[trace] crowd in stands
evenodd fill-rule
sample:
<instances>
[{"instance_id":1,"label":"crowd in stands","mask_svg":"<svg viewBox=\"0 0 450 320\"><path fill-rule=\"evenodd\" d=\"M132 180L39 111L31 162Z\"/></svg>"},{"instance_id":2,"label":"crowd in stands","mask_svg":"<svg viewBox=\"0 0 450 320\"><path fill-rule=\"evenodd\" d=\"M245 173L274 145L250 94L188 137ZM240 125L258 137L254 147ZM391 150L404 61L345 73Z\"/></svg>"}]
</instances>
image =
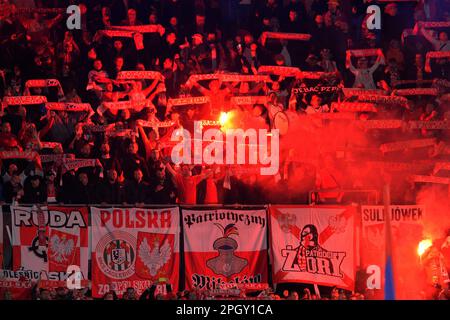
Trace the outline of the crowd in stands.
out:
<instances>
[{"instance_id":1,"label":"crowd in stands","mask_svg":"<svg viewBox=\"0 0 450 320\"><path fill-rule=\"evenodd\" d=\"M311 201L334 203L365 201L363 196L345 193L344 189L380 189L384 177L378 167L366 167L366 161L406 163L424 165L416 173L428 176L437 173L431 162L450 160L448 137L450 75L450 0L425 0L406 2L381 2L370 0L85 0L0 0L0 95L2 99L0 141L0 203L89 205L217 204L307 203ZM280 173L272 177L263 177L251 170L234 173L224 166L174 165L170 158L170 136L174 129L182 127L192 132L195 120L217 120L222 112L234 112L240 122L261 128L274 129L274 114L280 111L288 117L290 133L281 138ZM364 128L348 130L348 113L359 123L368 120L442 122L445 129L393 127L389 130ZM392 181L392 201L415 204L417 189L426 184L408 179L399 169ZM383 97L400 97L402 88L410 91L401 103L377 102L376 109L343 110L344 102L358 102L358 95L384 92ZM34 299L90 299L89 290L35 288ZM302 294L286 291L278 295L269 290L260 294L258 299L320 299L306 289ZM381 7L381 30L368 28L366 8L373 3ZM431 140L423 146L380 151L382 144L416 139ZM81 29L68 29L66 9L71 4L80 6ZM202 299L201 293L186 292L163 295L146 294L156 299ZM151 79L127 79L120 76L125 71L156 71ZM176 106L174 98L208 97L208 103ZM237 97L267 97L266 102L235 105L230 102ZM363 294L348 295L335 288L327 299L365 299ZM122 299L147 299L130 288ZM248 75L250 80L237 80L223 81L225 75ZM362 89L356 96L346 96L344 88ZM438 177L448 179L448 167L440 168ZM434 297L442 299L449 291L438 288ZM23 96L44 97L20 101L11 98ZM304 34L306 38L290 38L281 34ZM103 299L114 300L118 297L111 291ZM326 94L311 90L318 87L328 88ZM129 108L113 107L124 101ZM335 190L327 193L311 192L324 189ZM425 88L423 95L413 91ZM215 74L210 78L197 76Z\"/></svg>"},{"instance_id":2,"label":"crowd in stands","mask_svg":"<svg viewBox=\"0 0 450 320\"><path fill-rule=\"evenodd\" d=\"M367 29L366 7L377 1L299 0L281 1L163 1L29 1L2 0L0 22L0 96L4 97L1 118L0 151L36 151L44 160L22 156L18 159L2 154L1 201L6 203L125 204L187 203L191 204L288 202L307 203L310 190L367 187L338 163L335 150L320 155L322 162L294 161L299 150L308 148L307 143L298 141L280 155L280 173L270 181L261 182L256 175L233 175L227 180L232 187L224 188L224 168L213 168L215 174L201 166L171 166L163 141L169 139L172 128L143 127L144 121L167 122L192 131L193 120L206 119L216 120L221 111L237 110L241 116L264 127L273 127L273 110L285 111L291 127L304 115L340 112L333 103L345 99L341 91L327 96L316 93L292 94L292 88L309 87L307 80L287 74L270 74L270 80L241 81L199 80L192 75L211 74L257 75L261 66L280 66L295 67L302 71L332 75L320 85L383 91L390 95L402 80L413 80L415 87L438 86L437 94L408 96L407 106L386 108L379 104L379 113L355 112L357 119L391 119L431 121L448 119L448 83L450 68L448 56L426 61L428 51L450 52L445 24L439 28L427 28L420 23L430 21L449 22L448 1L427 1L382 4L382 30ZM430 137L436 139L425 159L446 157L446 130L422 130L401 131L401 139ZM45 96L47 102L90 103L90 108L75 111L48 107L46 103L27 105L28 101L9 105L6 98L25 95ZM72 3L80 6L81 29L68 30L65 13L55 8L64 8ZM172 98L206 96L210 98L210 104L178 107L170 104ZM121 80L120 73L127 70L159 72L163 77L151 79ZM229 102L232 96L267 96L267 103L234 106ZM271 38L271 33L310 34L307 41ZM368 147L376 147L387 139L385 132L372 130ZM78 159L96 159L94 163L65 167L66 156ZM59 86L26 85L32 79L58 79ZM131 108L107 108L106 104L129 100ZM377 49L368 55L351 54L354 49ZM332 138L318 130L320 143L327 144ZM282 195L265 191L267 185L274 189L289 190ZM144 100L144 107L135 107Z\"/></svg>"}]
</instances>

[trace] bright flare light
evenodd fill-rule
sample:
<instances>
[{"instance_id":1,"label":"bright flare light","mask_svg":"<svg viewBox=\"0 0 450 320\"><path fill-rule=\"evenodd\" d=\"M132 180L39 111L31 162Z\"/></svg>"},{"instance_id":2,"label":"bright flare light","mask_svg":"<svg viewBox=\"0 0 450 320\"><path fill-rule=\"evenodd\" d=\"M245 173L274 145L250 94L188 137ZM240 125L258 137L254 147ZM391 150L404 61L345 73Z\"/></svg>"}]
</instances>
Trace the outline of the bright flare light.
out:
<instances>
[{"instance_id":1,"label":"bright flare light","mask_svg":"<svg viewBox=\"0 0 450 320\"><path fill-rule=\"evenodd\" d=\"M224 112L221 112L219 119L219 122L221 126L224 126L227 122L229 118L229 117L228 113Z\"/></svg>"},{"instance_id":2,"label":"bright flare light","mask_svg":"<svg viewBox=\"0 0 450 320\"><path fill-rule=\"evenodd\" d=\"M422 256L425 251L430 247L432 246L432 240L430 239L423 239L419 244L417 250L418 255L421 256Z\"/></svg>"}]
</instances>

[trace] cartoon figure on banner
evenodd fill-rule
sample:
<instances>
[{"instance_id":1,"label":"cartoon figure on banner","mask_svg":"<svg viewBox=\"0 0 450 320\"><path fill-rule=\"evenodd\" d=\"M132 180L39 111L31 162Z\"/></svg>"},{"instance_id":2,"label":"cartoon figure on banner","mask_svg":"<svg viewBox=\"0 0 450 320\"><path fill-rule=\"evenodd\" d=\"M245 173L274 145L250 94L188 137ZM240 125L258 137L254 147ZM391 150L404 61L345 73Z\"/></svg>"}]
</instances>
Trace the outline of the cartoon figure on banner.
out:
<instances>
[{"instance_id":1,"label":"cartoon figure on banner","mask_svg":"<svg viewBox=\"0 0 450 320\"><path fill-rule=\"evenodd\" d=\"M317 228L311 224L304 226L301 232L301 236L297 259L301 271L307 271L307 257L311 251L326 252L326 250L319 245Z\"/></svg>"},{"instance_id":2,"label":"cartoon figure on banner","mask_svg":"<svg viewBox=\"0 0 450 320\"><path fill-rule=\"evenodd\" d=\"M319 234L316 226L312 224L308 224L303 227L300 233L300 245L296 248L288 244L286 248L281 250L281 254L285 259L282 269L283 271L298 272L305 272L313 274L319 274L342 278L341 266L344 259L347 255L346 252L329 251L322 247L319 242ZM333 233L333 227L329 226L322 232L329 232Z\"/></svg>"},{"instance_id":3,"label":"cartoon figure on banner","mask_svg":"<svg viewBox=\"0 0 450 320\"><path fill-rule=\"evenodd\" d=\"M217 223L214 224L222 231L223 237L218 238L214 241L213 248L218 251L219 255L213 258L208 260L206 264L214 273L228 277L234 274L238 274L247 266L248 262L247 260L239 257L234 254L234 251L238 248L238 244L236 240L230 237L232 235L239 235L238 231L234 224L228 224L225 228L221 225Z\"/></svg>"}]
</instances>

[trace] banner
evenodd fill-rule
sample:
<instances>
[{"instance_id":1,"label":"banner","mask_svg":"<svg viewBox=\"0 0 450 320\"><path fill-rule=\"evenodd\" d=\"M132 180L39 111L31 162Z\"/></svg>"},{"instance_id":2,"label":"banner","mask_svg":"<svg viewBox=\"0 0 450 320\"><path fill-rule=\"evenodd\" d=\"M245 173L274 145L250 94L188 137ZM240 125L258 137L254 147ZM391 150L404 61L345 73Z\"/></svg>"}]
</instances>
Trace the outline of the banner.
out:
<instances>
[{"instance_id":1,"label":"banner","mask_svg":"<svg viewBox=\"0 0 450 320\"><path fill-rule=\"evenodd\" d=\"M115 290L120 297L128 287L134 287L139 295L155 282L163 283L167 281L171 284L173 291L177 292L179 277L179 208L156 209L124 208L93 208L91 209L92 229L92 297L101 297L110 290Z\"/></svg>"},{"instance_id":2,"label":"banner","mask_svg":"<svg viewBox=\"0 0 450 320\"><path fill-rule=\"evenodd\" d=\"M327 286L334 286L353 291L355 282L355 247L354 229L355 209L351 207L321 207L281 206L270 206L271 250L273 257L273 283L310 283Z\"/></svg>"},{"instance_id":3,"label":"banner","mask_svg":"<svg viewBox=\"0 0 450 320\"><path fill-rule=\"evenodd\" d=\"M88 265L89 253L88 244L89 240L88 213L88 208L82 207L44 207L40 209L36 206L30 207L23 207L11 206L12 225L13 271L21 270L26 275L33 275L27 279L48 280L48 286L60 286L62 281L67 281L67 268L72 265L80 268L81 278L88 280Z\"/></svg>"},{"instance_id":4,"label":"banner","mask_svg":"<svg viewBox=\"0 0 450 320\"><path fill-rule=\"evenodd\" d=\"M31 105L42 104L47 102L47 98L44 96L6 96L8 97L4 97L3 102L7 105Z\"/></svg>"},{"instance_id":5,"label":"banner","mask_svg":"<svg viewBox=\"0 0 450 320\"><path fill-rule=\"evenodd\" d=\"M390 205L390 219L392 236L394 269L398 279L403 278L403 283L400 281L396 281L396 291L402 295L402 286L409 285L404 282L407 282L415 286L418 281L413 276L417 276L413 267L417 260L416 251L417 245L422 238L423 222L426 214L425 207L416 205ZM381 270L381 275L384 274L385 258L385 211L383 206L361 206L361 213L362 226L361 239L361 262L364 269L368 266L378 266ZM383 298L384 280L383 275L381 278L381 286L377 293Z\"/></svg>"},{"instance_id":6,"label":"banner","mask_svg":"<svg viewBox=\"0 0 450 320\"><path fill-rule=\"evenodd\" d=\"M268 279L267 231L267 219L266 210L240 210L230 209L208 210L182 210L183 223L186 289L214 290L228 284L267 283Z\"/></svg>"}]
</instances>

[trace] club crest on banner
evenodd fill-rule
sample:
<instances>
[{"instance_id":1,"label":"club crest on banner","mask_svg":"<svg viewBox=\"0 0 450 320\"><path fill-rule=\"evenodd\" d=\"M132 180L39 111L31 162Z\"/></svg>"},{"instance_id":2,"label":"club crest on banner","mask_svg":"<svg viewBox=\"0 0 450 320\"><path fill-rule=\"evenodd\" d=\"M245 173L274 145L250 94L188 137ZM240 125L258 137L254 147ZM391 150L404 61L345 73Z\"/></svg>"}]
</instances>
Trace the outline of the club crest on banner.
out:
<instances>
[{"instance_id":1,"label":"club crest on banner","mask_svg":"<svg viewBox=\"0 0 450 320\"><path fill-rule=\"evenodd\" d=\"M136 243L136 239L129 233L121 231L116 231L107 234L100 240L96 248L96 256L98 265L103 272L112 278L117 279L122 279L127 278L135 272L136 249L132 245Z\"/></svg>"}]
</instances>

